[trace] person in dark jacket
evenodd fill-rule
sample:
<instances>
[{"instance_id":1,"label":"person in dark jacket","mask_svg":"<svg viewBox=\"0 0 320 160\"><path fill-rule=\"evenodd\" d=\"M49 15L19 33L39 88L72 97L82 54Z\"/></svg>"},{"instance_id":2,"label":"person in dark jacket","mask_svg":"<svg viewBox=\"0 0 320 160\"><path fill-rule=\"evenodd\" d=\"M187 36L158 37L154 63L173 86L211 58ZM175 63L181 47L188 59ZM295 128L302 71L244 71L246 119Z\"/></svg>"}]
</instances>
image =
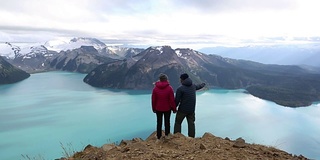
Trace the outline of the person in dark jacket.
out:
<instances>
[{"instance_id":1,"label":"person in dark jacket","mask_svg":"<svg viewBox=\"0 0 320 160\"><path fill-rule=\"evenodd\" d=\"M175 114L176 112L176 107L174 99L174 92L172 86L169 84L167 75L163 74L159 74L159 81L155 82L155 86L152 92L152 109L155 114L156 112L157 120L157 138L160 139L162 135L162 118L164 115L165 131L165 135L168 136L170 132L170 118L171 112L172 110Z\"/></svg>"},{"instance_id":2,"label":"person in dark jacket","mask_svg":"<svg viewBox=\"0 0 320 160\"><path fill-rule=\"evenodd\" d=\"M174 127L174 133L180 132L181 134L181 125L185 117L187 118L188 128L188 136L194 138L195 136L195 116L196 96L196 90L198 90L204 87L206 83L198 84L199 85L193 84L193 83L191 79L189 78L188 74L185 73L180 76L180 81L182 85L176 90L175 101L176 106L178 106L178 110L176 115Z\"/></svg>"}]
</instances>

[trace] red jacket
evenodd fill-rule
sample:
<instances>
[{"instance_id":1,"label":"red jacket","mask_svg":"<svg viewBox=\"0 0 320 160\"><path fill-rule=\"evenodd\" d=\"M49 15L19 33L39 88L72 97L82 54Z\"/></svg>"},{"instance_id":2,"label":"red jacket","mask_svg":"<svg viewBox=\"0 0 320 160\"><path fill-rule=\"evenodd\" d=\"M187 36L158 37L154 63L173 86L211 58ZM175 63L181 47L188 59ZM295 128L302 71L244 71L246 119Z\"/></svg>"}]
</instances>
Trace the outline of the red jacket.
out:
<instances>
[{"instance_id":1,"label":"red jacket","mask_svg":"<svg viewBox=\"0 0 320 160\"><path fill-rule=\"evenodd\" d=\"M155 86L152 92L152 108L153 112L158 111L168 111L173 110L174 112L176 111L176 107L174 99L174 92L172 87L171 86L168 81L162 81L164 82L158 81L155 84Z\"/></svg>"}]
</instances>

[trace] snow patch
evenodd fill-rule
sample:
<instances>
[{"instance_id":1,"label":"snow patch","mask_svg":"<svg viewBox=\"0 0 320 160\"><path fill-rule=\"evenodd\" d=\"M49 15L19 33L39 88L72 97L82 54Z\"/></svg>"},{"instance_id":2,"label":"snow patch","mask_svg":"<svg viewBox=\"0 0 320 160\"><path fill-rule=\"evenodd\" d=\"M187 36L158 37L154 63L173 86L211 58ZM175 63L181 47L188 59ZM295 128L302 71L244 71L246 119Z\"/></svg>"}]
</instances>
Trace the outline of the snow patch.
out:
<instances>
[{"instance_id":1,"label":"snow patch","mask_svg":"<svg viewBox=\"0 0 320 160\"><path fill-rule=\"evenodd\" d=\"M188 57L184 56L180 50L175 50L175 52L179 58L186 59L187 61ZM190 53L187 53L187 55L190 55Z\"/></svg>"},{"instance_id":2,"label":"snow patch","mask_svg":"<svg viewBox=\"0 0 320 160\"><path fill-rule=\"evenodd\" d=\"M179 58L180 57L182 56L182 52L181 54L180 50L176 50L175 52Z\"/></svg>"}]
</instances>

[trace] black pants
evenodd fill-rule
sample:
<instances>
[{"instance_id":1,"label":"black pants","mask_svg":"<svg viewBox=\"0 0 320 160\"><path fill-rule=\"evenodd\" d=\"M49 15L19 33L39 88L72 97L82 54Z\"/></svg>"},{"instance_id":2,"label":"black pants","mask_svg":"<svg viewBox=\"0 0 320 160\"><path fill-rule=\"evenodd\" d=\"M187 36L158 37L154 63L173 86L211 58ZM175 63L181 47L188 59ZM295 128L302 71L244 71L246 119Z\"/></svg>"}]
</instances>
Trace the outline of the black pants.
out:
<instances>
[{"instance_id":1,"label":"black pants","mask_svg":"<svg viewBox=\"0 0 320 160\"><path fill-rule=\"evenodd\" d=\"M178 133L177 132L181 133L181 125L185 117L187 119L188 125L188 135L189 137L193 137L194 139L195 135L195 113L191 113L189 114L183 113L178 111L176 115L174 127L174 133Z\"/></svg>"},{"instance_id":2,"label":"black pants","mask_svg":"<svg viewBox=\"0 0 320 160\"><path fill-rule=\"evenodd\" d=\"M171 109L170 111L162 112L158 111L156 112L157 118L157 138L160 139L162 135L162 120L163 122L162 118L164 114L165 133L165 135L168 135L170 132L170 121Z\"/></svg>"}]
</instances>

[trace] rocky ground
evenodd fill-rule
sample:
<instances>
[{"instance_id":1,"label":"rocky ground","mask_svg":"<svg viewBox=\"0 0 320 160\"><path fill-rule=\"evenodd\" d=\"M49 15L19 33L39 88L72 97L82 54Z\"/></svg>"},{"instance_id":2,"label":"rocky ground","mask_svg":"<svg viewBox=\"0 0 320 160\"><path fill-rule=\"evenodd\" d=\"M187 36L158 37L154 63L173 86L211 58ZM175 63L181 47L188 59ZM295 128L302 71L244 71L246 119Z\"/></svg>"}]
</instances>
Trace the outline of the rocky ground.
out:
<instances>
[{"instance_id":1,"label":"rocky ground","mask_svg":"<svg viewBox=\"0 0 320 160\"><path fill-rule=\"evenodd\" d=\"M124 160L128 159L145 160L169 160L173 159L188 160L245 160L252 159L259 160L280 160L284 159L297 160L306 160L307 158L301 155L293 155L278 149L257 144L248 144L241 137L236 140L231 140L227 138L223 139L215 136L210 133L205 133L202 137L194 138L190 138L178 133L164 137L159 140L156 139L156 133L152 133L145 141L140 138L135 138L131 140L122 140L119 145L111 144L106 144L101 147L96 147L89 145L82 151L75 153L71 158L62 158L59 160L76 160L80 159L91 160Z\"/></svg>"}]
</instances>

